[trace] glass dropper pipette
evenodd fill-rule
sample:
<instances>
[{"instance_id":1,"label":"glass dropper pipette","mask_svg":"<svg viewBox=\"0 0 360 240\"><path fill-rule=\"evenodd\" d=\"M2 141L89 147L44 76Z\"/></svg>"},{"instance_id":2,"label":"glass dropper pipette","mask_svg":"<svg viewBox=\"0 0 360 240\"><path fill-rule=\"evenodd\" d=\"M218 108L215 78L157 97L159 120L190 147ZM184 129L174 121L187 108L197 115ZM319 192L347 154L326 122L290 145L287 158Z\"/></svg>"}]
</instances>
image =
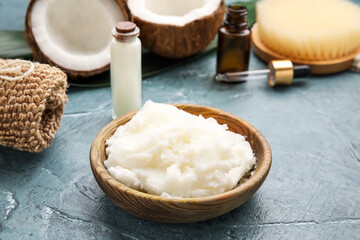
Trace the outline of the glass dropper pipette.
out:
<instances>
[{"instance_id":1,"label":"glass dropper pipette","mask_svg":"<svg viewBox=\"0 0 360 240\"><path fill-rule=\"evenodd\" d=\"M293 78L297 78L306 77L311 73L309 65L296 65L294 66L290 60L274 60L269 63L268 69L255 70L239 72L218 73L215 77L215 80L221 82L242 82L247 81L258 80L268 78L268 82L270 86L283 85L291 85Z\"/></svg>"}]
</instances>

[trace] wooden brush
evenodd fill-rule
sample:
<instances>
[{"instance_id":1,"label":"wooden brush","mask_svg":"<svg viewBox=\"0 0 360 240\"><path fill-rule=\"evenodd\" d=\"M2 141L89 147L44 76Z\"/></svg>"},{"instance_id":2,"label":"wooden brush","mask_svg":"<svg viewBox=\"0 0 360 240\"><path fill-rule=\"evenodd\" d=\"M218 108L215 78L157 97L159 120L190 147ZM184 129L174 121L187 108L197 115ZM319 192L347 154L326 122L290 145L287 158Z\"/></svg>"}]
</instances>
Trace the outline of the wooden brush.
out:
<instances>
[{"instance_id":1,"label":"wooden brush","mask_svg":"<svg viewBox=\"0 0 360 240\"><path fill-rule=\"evenodd\" d=\"M322 61L338 59L358 51L360 44L360 7L352 2L342 0L263 0L257 3L257 19L258 33L262 43L267 47L280 55L293 60L318 61Z\"/></svg>"}]
</instances>

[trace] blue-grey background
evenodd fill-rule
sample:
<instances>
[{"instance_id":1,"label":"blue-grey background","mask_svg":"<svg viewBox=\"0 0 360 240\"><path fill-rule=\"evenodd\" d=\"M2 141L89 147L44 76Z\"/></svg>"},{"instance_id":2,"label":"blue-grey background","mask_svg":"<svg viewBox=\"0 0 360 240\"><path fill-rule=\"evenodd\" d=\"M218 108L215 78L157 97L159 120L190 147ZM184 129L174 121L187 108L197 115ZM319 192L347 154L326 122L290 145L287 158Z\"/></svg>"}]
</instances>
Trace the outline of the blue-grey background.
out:
<instances>
[{"instance_id":1,"label":"blue-grey background","mask_svg":"<svg viewBox=\"0 0 360 240\"><path fill-rule=\"evenodd\" d=\"M315 76L301 80L295 86L272 89L264 82L250 82L242 84L221 84L213 81L216 55L212 54L159 75L143 80L143 99L167 103L181 102L212 106L238 115L258 128L268 140L273 152L273 163L269 176L258 192L247 202L230 213L208 221L190 224L164 224L140 219L125 212L110 201L96 184L91 171L88 158L90 146L95 136L111 119L110 87L93 89L70 87L68 91L69 100L62 120L62 124L50 148L38 154L26 153L0 147L0 240L13 239L360 239L360 74L348 72L327 76ZM28 0L0 0L0 29L11 29L22 30ZM252 69L266 68L265 64L252 53L250 64Z\"/></svg>"}]
</instances>

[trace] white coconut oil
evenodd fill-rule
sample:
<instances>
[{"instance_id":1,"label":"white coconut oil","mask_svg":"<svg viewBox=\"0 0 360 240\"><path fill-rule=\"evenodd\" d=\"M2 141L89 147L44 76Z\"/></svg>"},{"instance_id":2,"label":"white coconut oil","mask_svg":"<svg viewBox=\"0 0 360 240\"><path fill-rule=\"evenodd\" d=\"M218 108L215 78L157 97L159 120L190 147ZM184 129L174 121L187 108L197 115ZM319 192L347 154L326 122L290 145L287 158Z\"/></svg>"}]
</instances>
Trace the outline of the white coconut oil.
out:
<instances>
[{"instance_id":1,"label":"white coconut oil","mask_svg":"<svg viewBox=\"0 0 360 240\"><path fill-rule=\"evenodd\" d=\"M256 159L250 144L239 134L229 131L227 125L219 125L215 119L192 115L171 105L155 103L147 101L141 110L127 123L118 128L114 134L106 142L107 146L106 151L108 158L104 163L112 177L131 188L164 197L201 197L219 194L234 188L241 180L255 165Z\"/></svg>"},{"instance_id":2,"label":"white coconut oil","mask_svg":"<svg viewBox=\"0 0 360 240\"><path fill-rule=\"evenodd\" d=\"M141 96L141 83L142 79L141 68L141 43L138 37L139 35L139 29L133 22L119 22L113 29L113 35L114 37L111 44L111 80L112 102L113 108L112 115L113 119L134 110L137 110L141 108L142 101Z\"/></svg>"}]
</instances>

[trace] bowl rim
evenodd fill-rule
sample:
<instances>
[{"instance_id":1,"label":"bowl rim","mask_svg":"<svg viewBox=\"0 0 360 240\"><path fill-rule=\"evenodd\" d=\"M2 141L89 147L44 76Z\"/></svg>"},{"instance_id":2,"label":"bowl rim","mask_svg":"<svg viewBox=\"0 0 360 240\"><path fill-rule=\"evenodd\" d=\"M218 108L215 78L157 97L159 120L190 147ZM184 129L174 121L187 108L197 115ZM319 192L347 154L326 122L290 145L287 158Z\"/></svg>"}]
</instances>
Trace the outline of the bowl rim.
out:
<instances>
[{"instance_id":1,"label":"bowl rim","mask_svg":"<svg viewBox=\"0 0 360 240\"><path fill-rule=\"evenodd\" d=\"M258 130L249 123L236 115L230 113L216 108L193 104L171 104L182 110L186 111L185 108L190 107L204 110L205 109L240 121L244 125L249 128L249 130L255 134L264 150L263 164L257 166L255 173L245 182L230 190L219 194L209 196L190 198L186 198L176 197L168 198L139 191L128 187L115 179L110 175L101 159L100 152L96 150L99 147L95 145L97 141L102 141L101 136L105 133L109 132L115 124L121 121L125 121L125 125L138 111L132 111L113 120L104 127L96 136L90 148L90 163L95 179L99 181L95 176L96 175L104 182L108 183L113 188L120 191L125 192L137 198L143 198L150 199L153 201L160 201L166 203L176 203L180 204L189 203L205 204L205 203L223 200L233 196L237 196L249 190L252 186L256 186L260 182L264 181L270 170L272 159L272 152L269 144L266 139L259 130ZM115 130L118 128L118 125Z\"/></svg>"}]
</instances>

